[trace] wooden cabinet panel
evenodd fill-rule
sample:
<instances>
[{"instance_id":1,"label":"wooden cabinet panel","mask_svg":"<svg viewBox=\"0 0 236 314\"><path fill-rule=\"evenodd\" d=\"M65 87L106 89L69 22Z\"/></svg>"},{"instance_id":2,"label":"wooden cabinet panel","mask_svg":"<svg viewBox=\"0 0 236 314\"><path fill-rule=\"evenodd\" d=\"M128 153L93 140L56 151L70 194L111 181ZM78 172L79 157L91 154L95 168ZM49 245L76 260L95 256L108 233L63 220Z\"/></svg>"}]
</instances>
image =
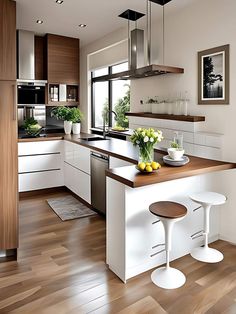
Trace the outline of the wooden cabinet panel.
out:
<instances>
[{"instance_id":1,"label":"wooden cabinet panel","mask_svg":"<svg viewBox=\"0 0 236 314\"><path fill-rule=\"evenodd\" d=\"M47 77L49 83L55 83L78 84L79 82L79 39L72 38L61 36L49 34L47 36Z\"/></svg>"},{"instance_id":2,"label":"wooden cabinet panel","mask_svg":"<svg viewBox=\"0 0 236 314\"><path fill-rule=\"evenodd\" d=\"M15 1L7 0L1 0L0 3L0 80L16 80L16 5Z\"/></svg>"},{"instance_id":3,"label":"wooden cabinet panel","mask_svg":"<svg viewBox=\"0 0 236 314\"><path fill-rule=\"evenodd\" d=\"M0 249L12 249L18 246L18 195L17 172L18 174L17 165L17 128L15 94L15 83L11 81L6 82L0 81L0 145L1 149L0 162Z\"/></svg>"},{"instance_id":4,"label":"wooden cabinet panel","mask_svg":"<svg viewBox=\"0 0 236 314\"><path fill-rule=\"evenodd\" d=\"M35 36L35 79L38 80L45 80L47 79L46 74L46 42L44 37L39 36Z\"/></svg>"}]
</instances>

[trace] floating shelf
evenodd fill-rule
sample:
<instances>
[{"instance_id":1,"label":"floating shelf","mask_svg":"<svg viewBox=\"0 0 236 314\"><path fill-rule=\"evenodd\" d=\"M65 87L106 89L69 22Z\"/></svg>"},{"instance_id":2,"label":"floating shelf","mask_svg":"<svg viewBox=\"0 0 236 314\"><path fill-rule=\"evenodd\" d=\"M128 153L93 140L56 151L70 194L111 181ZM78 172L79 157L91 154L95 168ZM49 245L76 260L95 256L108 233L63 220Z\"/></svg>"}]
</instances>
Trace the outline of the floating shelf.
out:
<instances>
[{"instance_id":1,"label":"floating shelf","mask_svg":"<svg viewBox=\"0 0 236 314\"><path fill-rule=\"evenodd\" d=\"M205 117L203 116L196 116L186 115L188 116L180 115L176 115L160 114L156 114L140 112L134 113L129 112L125 114L127 115L125 116L130 116L147 118L158 119L172 120L190 122L201 122L205 121Z\"/></svg>"}]
</instances>

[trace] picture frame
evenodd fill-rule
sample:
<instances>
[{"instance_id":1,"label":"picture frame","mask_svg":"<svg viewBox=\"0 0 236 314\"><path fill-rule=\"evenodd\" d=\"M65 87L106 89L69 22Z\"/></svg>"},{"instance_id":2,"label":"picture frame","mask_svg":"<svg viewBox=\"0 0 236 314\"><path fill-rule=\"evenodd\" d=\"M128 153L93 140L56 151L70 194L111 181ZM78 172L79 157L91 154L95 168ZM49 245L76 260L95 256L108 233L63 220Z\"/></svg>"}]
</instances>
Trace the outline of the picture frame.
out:
<instances>
[{"instance_id":1,"label":"picture frame","mask_svg":"<svg viewBox=\"0 0 236 314\"><path fill-rule=\"evenodd\" d=\"M230 45L225 45L217 47L198 52L198 105L224 105L229 104L229 55Z\"/></svg>"}]
</instances>

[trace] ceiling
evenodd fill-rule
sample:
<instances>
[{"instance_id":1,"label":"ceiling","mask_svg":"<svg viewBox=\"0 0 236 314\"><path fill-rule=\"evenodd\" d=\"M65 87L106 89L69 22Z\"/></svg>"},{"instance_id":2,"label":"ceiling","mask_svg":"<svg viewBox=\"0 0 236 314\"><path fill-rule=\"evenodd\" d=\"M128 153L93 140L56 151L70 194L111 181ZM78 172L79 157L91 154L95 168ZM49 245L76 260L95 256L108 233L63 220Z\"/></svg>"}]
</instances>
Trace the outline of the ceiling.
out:
<instances>
[{"instance_id":1,"label":"ceiling","mask_svg":"<svg viewBox=\"0 0 236 314\"><path fill-rule=\"evenodd\" d=\"M113 31L127 25L125 21L117 16L127 9L130 9L145 13L146 7L146 0L64 0L62 5L55 4L55 0L16 0L17 6L17 28L20 29L30 30L40 34L50 33L67 36L79 38L81 39L81 45L85 45L98 39ZM166 11L173 12L180 9L196 0L174 0L166 5ZM153 11L155 11L157 15L162 13L161 7L153 2ZM87 24L87 28L79 28L78 24ZM43 20L43 24L37 24L36 20Z\"/></svg>"}]
</instances>

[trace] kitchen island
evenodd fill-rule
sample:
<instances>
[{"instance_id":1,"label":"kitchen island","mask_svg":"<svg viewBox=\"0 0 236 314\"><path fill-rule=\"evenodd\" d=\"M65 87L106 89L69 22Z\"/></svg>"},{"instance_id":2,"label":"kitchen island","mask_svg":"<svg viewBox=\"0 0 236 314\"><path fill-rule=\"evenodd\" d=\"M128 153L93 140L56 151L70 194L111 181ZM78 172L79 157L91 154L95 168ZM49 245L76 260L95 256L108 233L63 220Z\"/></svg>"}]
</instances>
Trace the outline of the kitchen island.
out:
<instances>
[{"instance_id":1,"label":"kitchen island","mask_svg":"<svg viewBox=\"0 0 236 314\"><path fill-rule=\"evenodd\" d=\"M163 164L162 159L164 153L160 152L156 152L156 160L162 164L162 168L155 173L149 174L142 174L133 166L122 167L107 170L107 263L112 271L124 282L133 277L164 263L165 261L165 252L162 245L165 241L164 233L164 229L160 221L148 211L151 203L159 201L176 201L186 206L188 210L187 216L175 226L173 233L173 243L169 258L172 260L179 258L189 253L194 248L203 244L203 237L198 236L203 228L203 210L197 204L190 200L189 195L194 192L207 191L215 191L220 193L223 186L226 182L236 177L236 164L206 159L190 156L190 163L182 167L170 167ZM220 227L220 207L213 207L211 212L209 241L213 242L219 239ZM231 195L230 204L236 203L236 196Z\"/></svg>"}]
</instances>

